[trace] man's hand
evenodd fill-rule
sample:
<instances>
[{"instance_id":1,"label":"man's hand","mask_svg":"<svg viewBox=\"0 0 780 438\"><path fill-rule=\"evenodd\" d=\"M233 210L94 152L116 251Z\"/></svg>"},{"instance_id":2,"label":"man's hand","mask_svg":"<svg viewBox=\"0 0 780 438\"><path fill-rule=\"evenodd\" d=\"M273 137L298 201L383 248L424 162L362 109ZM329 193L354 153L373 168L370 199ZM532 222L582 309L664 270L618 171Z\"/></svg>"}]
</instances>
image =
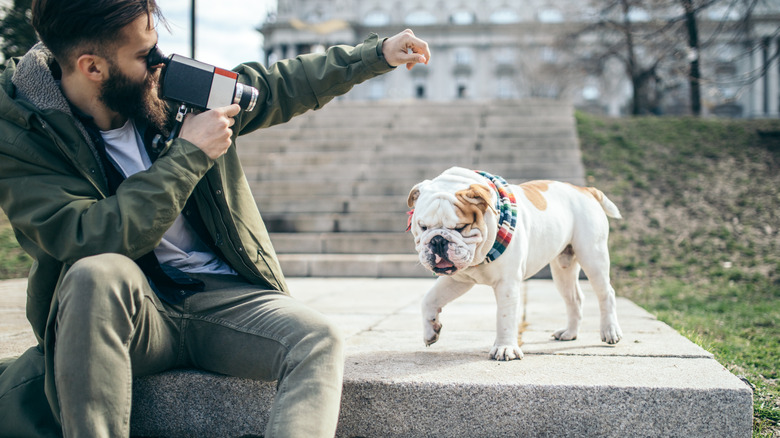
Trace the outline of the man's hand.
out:
<instances>
[{"instance_id":1,"label":"man's hand","mask_svg":"<svg viewBox=\"0 0 780 438\"><path fill-rule=\"evenodd\" d=\"M405 63L409 71L416 63L422 63L427 64L430 59L430 51L426 42L416 37L410 29L407 29L402 32L385 40L382 46L382 51L383 55L390 66L395 67Z\"/></svg>"},{"instance_id":2,"label":"man's hand","mask_svg":"<svg viewBox=\"0 0 780 438\"><path fill-rule=\"evenodd\" d=\"M231 137L234 132L230 129L236 121L232 118L239 113L241 108L236 104L228 106L214 109L195 115L188 115L184 120L179 137L193 143L205 153L213 160L218 158L226 152L231 144Z\"/></svg>"}]
</instances>

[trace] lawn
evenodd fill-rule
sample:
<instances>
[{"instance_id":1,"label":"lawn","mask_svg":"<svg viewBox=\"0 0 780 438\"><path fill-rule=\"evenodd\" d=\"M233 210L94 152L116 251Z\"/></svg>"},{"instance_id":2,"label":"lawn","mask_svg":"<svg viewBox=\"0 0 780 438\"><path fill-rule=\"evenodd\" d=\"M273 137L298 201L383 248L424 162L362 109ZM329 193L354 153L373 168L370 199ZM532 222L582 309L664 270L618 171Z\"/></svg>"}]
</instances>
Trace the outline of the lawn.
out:
<instances>
[{"instance_id":1,"label":"lawn","mask_svg":"<svg viewBox=\"0 0 780 438\"><path fill-rule=\"evenodd\" d=\"M26 277L29 271L32 260L19 246L5 214L0 209L0 279L17 278Z\"/></svg>"},{"instance_id":2,"label":"lawn","mask_svg":"<svg viewBox=\"0 0 780 438\"><path fill-rule=\"evenodd\" d=\"M715 355L718 361L754 386L754 437L780 436L780 388L778 384L780 365L780 121L758 120L747 121L653 117L612 119L577 113L577 121L588 183L601 188L620 208L625 219L611 222L612 231L610 244L614 285L618 294L630 298Z\"/></svg>"}]
</instances>

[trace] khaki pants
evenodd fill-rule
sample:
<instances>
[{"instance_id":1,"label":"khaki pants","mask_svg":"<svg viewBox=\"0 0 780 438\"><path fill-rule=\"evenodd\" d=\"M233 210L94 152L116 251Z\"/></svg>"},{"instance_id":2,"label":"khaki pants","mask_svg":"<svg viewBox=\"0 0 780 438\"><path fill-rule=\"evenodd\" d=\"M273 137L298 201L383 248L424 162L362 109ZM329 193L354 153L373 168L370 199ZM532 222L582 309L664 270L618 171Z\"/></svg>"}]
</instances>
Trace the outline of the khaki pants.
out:
<instances>
[{"instance_id":1,"label":"khaki pants","mask_svg":"<svg viewBox=\"0 0 780 438\"><path fill-rule=\"evenodd\" d=\"M343 340L337 329L320 314L286 295L260 290L231 276L202 275L197 277L206 283L206 291L194 295L174 306L161 302L150 288L144 275L132 260L121 255L107 254L81 259L67 273L58 292L59 302L54 360L55 377L65 437L129 437L132 378L179 367L189 367L227 375L269 381L278 380L277 393L264 434L268 437L332 437L335 433L340 402L343 372Z\"/></svg>"}]
</instances>

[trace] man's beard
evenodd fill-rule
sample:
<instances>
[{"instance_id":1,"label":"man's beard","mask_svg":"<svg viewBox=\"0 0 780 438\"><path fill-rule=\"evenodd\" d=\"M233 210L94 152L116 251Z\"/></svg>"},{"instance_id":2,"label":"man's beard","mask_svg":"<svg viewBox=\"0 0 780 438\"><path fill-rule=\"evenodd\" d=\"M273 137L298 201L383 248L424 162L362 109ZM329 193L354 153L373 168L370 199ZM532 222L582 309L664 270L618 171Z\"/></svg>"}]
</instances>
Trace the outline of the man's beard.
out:
<instances>
[{"instance_id":1,"label":"man's beard","mask_svg":"<svg viewBox=\"0 0 780 438\"><path fill-rule=\"evenodd\" d=\"M169 106L158 96L155 86L158 80L158 74L148 74L143 82L136 82L124 74L111 62L109 69L109 78L102 84L100 96L100 100L110 109L127 118L138 120L144 120L159 131L167 134L167 129L170 118Z\"/></svg>"}]
</instances>

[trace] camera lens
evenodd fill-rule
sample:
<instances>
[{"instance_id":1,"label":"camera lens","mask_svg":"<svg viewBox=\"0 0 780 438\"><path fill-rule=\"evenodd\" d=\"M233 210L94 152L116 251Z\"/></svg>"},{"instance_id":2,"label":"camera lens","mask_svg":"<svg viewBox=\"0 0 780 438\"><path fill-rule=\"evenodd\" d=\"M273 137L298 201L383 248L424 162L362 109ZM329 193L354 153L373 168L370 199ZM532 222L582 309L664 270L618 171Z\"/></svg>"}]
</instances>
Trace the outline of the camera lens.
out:
<instances>
[{"instance_id":1,"label":"camera lens","mask_svg":"<svg viewBox=\"0 0 780 438\"><path fill-rule=\"evenodd\" d=\"M247 111L252 111L256 104L258 98L259 92L256 88L236 82L233 104L239 104L239 106Z\"/></svg>"}]
</instances>

